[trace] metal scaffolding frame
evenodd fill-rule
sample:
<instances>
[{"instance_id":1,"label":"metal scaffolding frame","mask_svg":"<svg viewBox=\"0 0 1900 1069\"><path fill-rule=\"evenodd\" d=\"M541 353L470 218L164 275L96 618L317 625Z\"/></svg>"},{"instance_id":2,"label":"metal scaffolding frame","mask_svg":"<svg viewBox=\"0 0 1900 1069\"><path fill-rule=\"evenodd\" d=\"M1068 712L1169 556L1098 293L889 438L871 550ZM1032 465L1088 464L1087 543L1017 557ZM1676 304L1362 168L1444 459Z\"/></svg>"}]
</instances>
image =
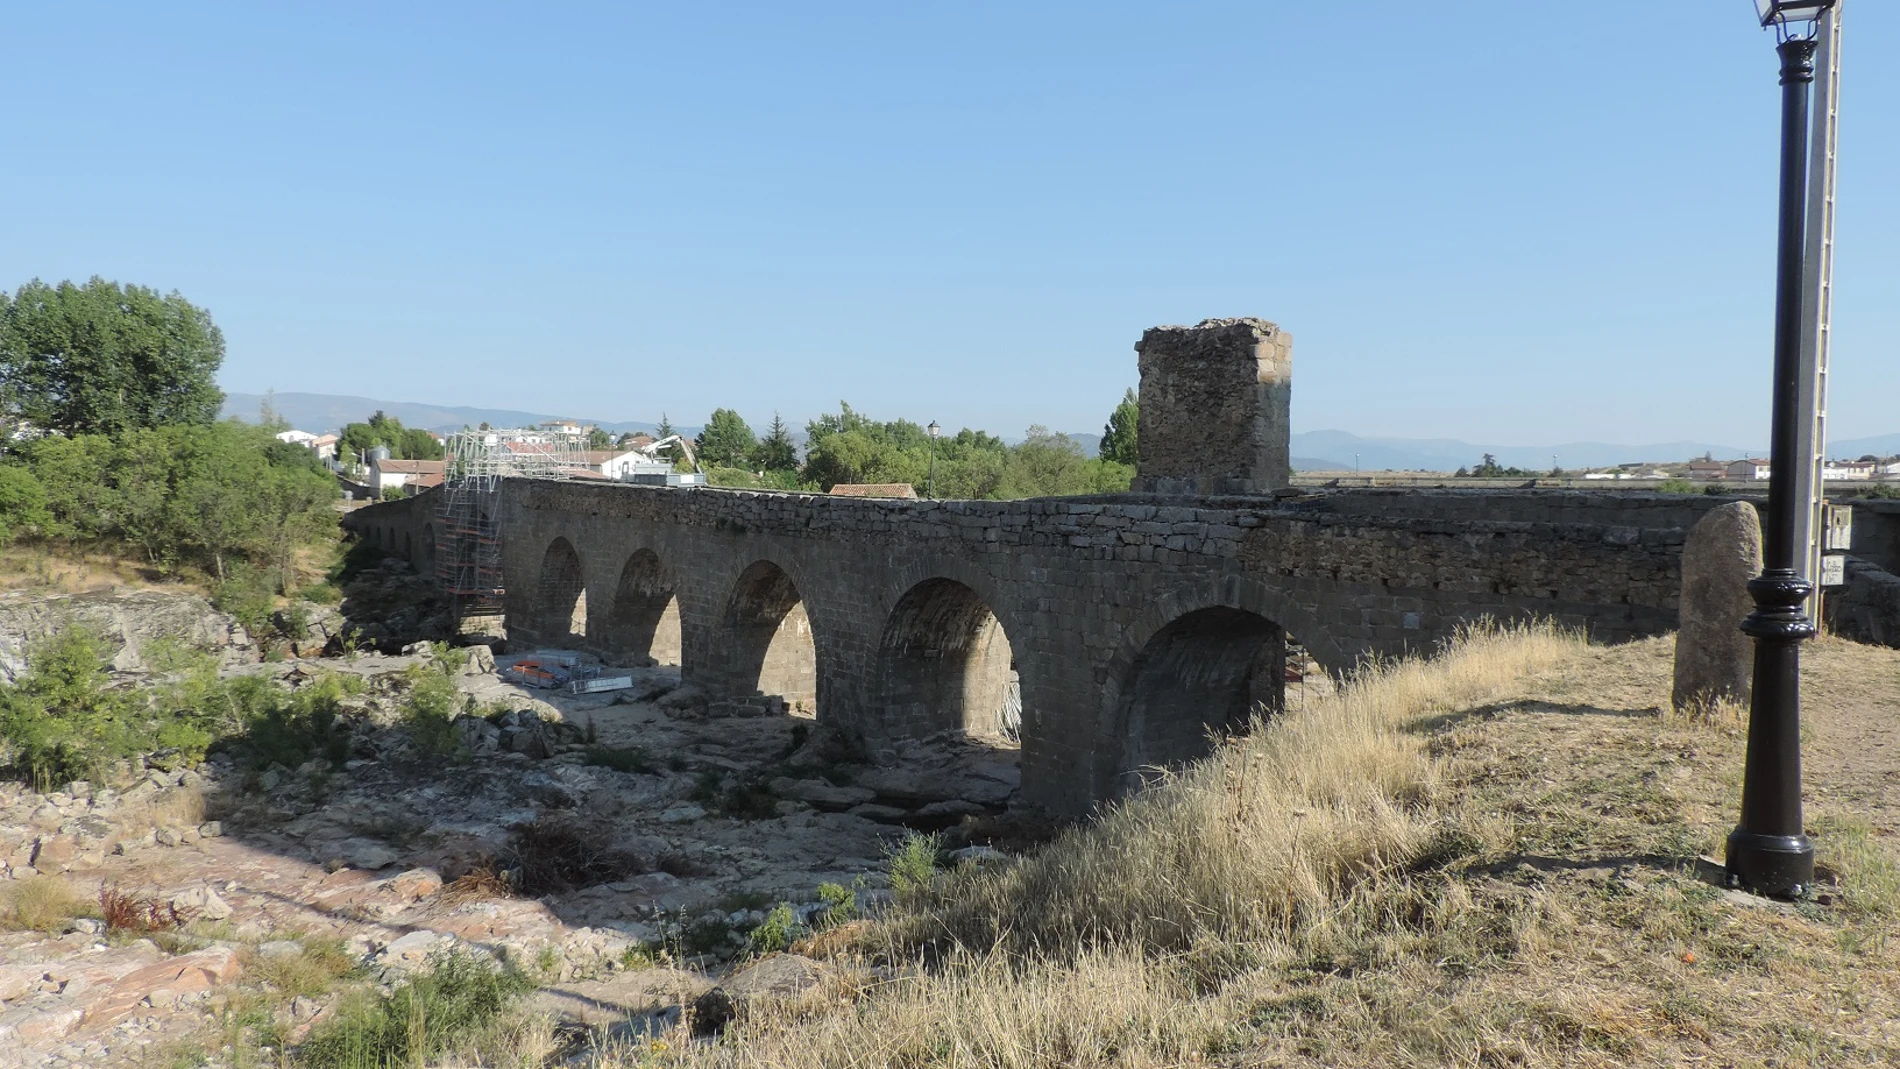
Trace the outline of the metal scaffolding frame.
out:
<instances>
[{"instance_id":1,"label":"metal scaffolding frame","mask_svg":"<svg viewBox=\"0 0 1900 1069\"><path fill-rule=\"evenodd\" d=\"M445 442L447 468L437 509L436 534L436 574L458 620L501 614L506 588L499 523L500 496L506 478L570 478L577 469L576 442L571 436L509 431L463 431L449 435Z\"/></svg>"}]
</instances>

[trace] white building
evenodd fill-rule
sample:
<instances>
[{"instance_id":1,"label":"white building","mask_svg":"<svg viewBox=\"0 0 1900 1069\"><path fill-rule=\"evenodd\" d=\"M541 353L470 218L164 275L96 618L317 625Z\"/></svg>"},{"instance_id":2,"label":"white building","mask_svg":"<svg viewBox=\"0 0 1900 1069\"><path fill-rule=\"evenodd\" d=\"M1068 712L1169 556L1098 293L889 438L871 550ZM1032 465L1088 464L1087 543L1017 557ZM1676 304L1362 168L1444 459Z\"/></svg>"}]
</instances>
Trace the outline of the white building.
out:
<instances>
[{"instance_id":1,"label":"white building","mask_svg":"<svg viewBox=\"0 0 1900 1069\"><path fill-rule=\"evenodd\" d=\"M626 449L582 451L571 454L572 464L616 481L629 481L636 475L663 475L671 470L671 461L655 459L638 450Z\"/></svg>"},{"instance_id":2,"label":"white building","mask_svg":"<svg viewBox=\"0 0 1900 1069\"><path fill-rule=\"evenodd\" d=\"M1824 479L1829 480L1867 480L1873 478L1877 465L1872 462L1840 461L1829 461L1824 466Z\"/></svg>"},{"instance_id":3,"label":"white building","mask_svg":"<svg viewBox=\"0 0 1900 1069\"><path fill-rule=\"evenodd\" d=\"M1730 462L1726 469L1726 478L1738 480L1768 480L1771 476L1770 461L1765 459L1746 459Z\"/></svg>"},{"instance_id":4,"label":"white building","mask_svg":"<svg viewBox=\"0 0 1900 1069\"><path fill-rule=\"evenodd\" d=\"M439 460L400 460L371 458L367 483L378 495L389 489L415 486L419 489L441 484L446 471L446 462Z\"/></svg>"}]
</instances>

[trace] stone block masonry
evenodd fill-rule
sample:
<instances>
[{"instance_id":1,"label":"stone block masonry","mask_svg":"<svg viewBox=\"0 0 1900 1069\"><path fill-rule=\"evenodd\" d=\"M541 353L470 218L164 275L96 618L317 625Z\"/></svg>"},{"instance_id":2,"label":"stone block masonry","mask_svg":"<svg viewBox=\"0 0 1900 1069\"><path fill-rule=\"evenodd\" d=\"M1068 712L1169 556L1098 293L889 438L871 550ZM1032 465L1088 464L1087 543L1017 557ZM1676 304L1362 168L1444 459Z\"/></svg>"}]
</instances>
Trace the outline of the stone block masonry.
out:
<instances>
[{"instance_id":1,"label":"stone block masonry","mask_svg":"<svg viewBox=\"0 0 1900 1069\"><path fill-rule=\"evenodd\" d=\"M1348 672L1364 657L1430 651L1470 620L1549 618L1612 642L1674 630L1686 528L1720 500L1654 494L1347 490L1283 498L1142 495L998 502L865 500L816 495L511 480L501 497L509 638L517 642L587 645L626 663L675 649L684 676L722 699L814 699L819 718L875 749L901 738L943 730L983 731L1011 668L1021 685L1024 798L1044 809L1073 816L1137 780L1142 767L1183 761L1205 750L1207 734L1241 720L1256 700L1272 705L1279 661L1263 652L1285 632L1334 674ZM432 495L351 513L345 524L398 554L418 546ZM540 585L541 575L567 576L571 554L577 580ZM663 615L675 621L676 637L660 638Z\"/></svg>"},{"instance_id":2,"label":"stone block masonry","mask_svg":"<svg viewBox=\"0 0 1900 1069\"><path fill-rule=\"evenodd\" d=\"M925 501L523 480L506 482L498 501L509 640L594 647L620 663L669 662L719 701L755 708L813 705L820 720L874 752L904 738L945 731L989 733L1020 690L1023 800L1057 814L1075 815L1140 781L1146 769L1196 758L1221 733L1283 703L1286 643L1297 639L1328 672L1345 674L1367 657L1429 652L1474 619L1550 619L1612 641L1674 629L1685 532L1720 500L1653 494L1362 490L1294 494L1289 492L1290 336L1264 319L1220 319L1147 331L1142 338L1138 494L1009 502ZM429 569L433 494L353 512L344 522L364 538Z\"/></svg>"},{"instance_id":3,"label":"stone block masonry","mask_svg":"<svg viewBox=\"0 0 1900 1069\"><path fill-rule=\"evenodd\" d=\"M1162 493L1210 494L1270 492L1290 484L1290 448L1291 337L1272 323L1254 318L1208 319L1193 327L1167 326L1149 329L1138 344L1140 383L1139 459L1135 490Z\"/></svg>"}]
</instances>

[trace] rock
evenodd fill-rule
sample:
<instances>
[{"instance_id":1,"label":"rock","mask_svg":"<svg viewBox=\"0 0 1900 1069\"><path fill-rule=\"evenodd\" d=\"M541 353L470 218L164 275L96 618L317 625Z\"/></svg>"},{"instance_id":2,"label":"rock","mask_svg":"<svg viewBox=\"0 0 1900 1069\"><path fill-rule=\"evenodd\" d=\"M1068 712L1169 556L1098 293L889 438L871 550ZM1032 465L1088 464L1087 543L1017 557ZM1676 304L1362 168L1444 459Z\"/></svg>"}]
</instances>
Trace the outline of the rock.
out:
<instances>
[{"instance_id":1,"label":"rock","mask_svg":"<svg viewBox=\"0 0 1900 1069\"><path fill-rule=\"evenodd\" d=\"M1762 570L1762 536L1755 508L1747 502L1732 502L1710 511L1691 529L1683 549L1679 631L1676 642L1672 704L1681 711L1717 701L1748 702L1754 643L1738 629L1754 605L1745 585Z\"/></svg>"},{"instance_id":2,"label":"rock","mask_svg":"<svg viewBox=\"0 0 1900 1069\"><path fill-rule=\"evenodd\" d=\"M848 810L849 814L881 823L899 823L910 815L910 811L895 807L871 803L867 803L854 806Z\"/></svg>"},{"instance_id":3,"label":"rock","mask_svg":"<svg viewBox=\"0 0 1900 1069\"><path fill-rule=\"evenodd\" d=\"M465 676L494 675L497 669L492 651L485 645L475 645L466 648L466 662L458 673Z\"/></svg>"},{"instance_id":4,"label":"rock","mask_svg":"<svg viewBox=\"0 0 1900 1069\"><path fill-rule=\"evenodd\" d=\"M213 820L205 822L199 826L198 831L201 837L209 839L222 837L223 833L222 825L220 821Z\"/></svg>"},{"instance_id":5,"label":"rock","mask_svg":"<svg viewBox=\"0 0 1900 1069\"><path fill-rule=\"evenodd\" d=\"M425 929L408 932L389 943L382 951L380 957L385 961L411 965L424 963L440 947L445 947L452 944L454 937Z\"/></svg>"},{"instance_id":6,"label":"rock","mask_svg":"<svg viewBox=\"0 0 1900 1069\"><path fill-rule=\"evenodd\" d=\"M435 870L427 868L416 868L404 872L387 881L387 887L392 892L412 902L439 892L443 886L443 880Z\"/></svg>"},{"instance_id":7,"label":"rock","mask_svg":"<svg viewBox=\"0 0 1900 1069\"><path fill-rule=\"evenodd\" d=\"M693 1002L693 1032L702 1035L715 1032L745 1012L747 1004L755 1001L793 998L806 993L823 982L828 973L825 966L808 958L794 954L776 954L738 971Z\"/></svg>"},{"instance_id":8,"label":"rock","mask_svg":"<svg viewBox=\"0 0 1900 1069\"><path fill-rule=\"evenodd\" d=\"M297 957L302 955L304 949L301 943L294 940L274 940L263 943L257 947L257 952L260 957L267 958L278 958Z\"/></svg>"},{"instance_id":9,"label":"rock","mask_svg":"<svg viewBox=\"0 0 1900 1069\"><path fill-rule=\"evenodd\" d=\"M539 804L552 808L575 808L584 800L581 792L543 772L534 771L522 774L519 783L528 797Z\"/></svg>"},{"instance_id":10,"label":"rock","mask_svg":"<svg viewBox=\"0 0 1900 1069\"><path fill-rule=\"evenodd\" d=\"M401 858L394 850L372 840L360 838L344 840L336 849L333 855L350 867L363 870L377 870L397 863Z\"/></svg>"},{"instance_id":11,"label":"rock","mask_svg":"<svg viewBox=\"0 0 1900 1069\"><path fill-rule=\"evenodd\" d=\"M809 803L819 808L840 811L871 802L878 796L875 791L861 787L838 787L821 780L795 780L788 777L780 777L772 780L769 785L775 795Z\"/></svg>"},{"instance_id":12,"label":"rock","mask_svg":"<svg viewBox=\"0 0 1900 1069\"><path fill-rule=\"evenodd\" d=\"M496 753L500 748L501 730L483 718L466 715L460 715L453 721L453 728L464 750L475 756L484 756Z\"/></svg>"},{"instance_id":13,"label":"rock","mask_svg":"<svg viewBox=\"0 0 1900 1069\"><path fill-rule=\"evenodd\" d=\"M191 594L149 591L105 591L50 597L25 594L0 594L0 680L14 681L25 668L25 651L33 643L71 624L87 627L102 638L116 671L143 671L142 649L155 638L170 638L198 648L213 649L250 645L250 639L233 619L214 610L204 598Z\"/></svg>"},{"instance_id":14,"label":"rock","mask_svg":"<svg viewBox=\"0 0 1900 1069\"><path fill-rule=\"evenodd\" d=\"M947 799L924 806L917 811L918 816L924 818L955 818L968 815L977 815L986 811L985 807L962 799Z\"/></svg>"},{"instance_id":15,"label":"rock","mask_svg":"<svg viewBox=\"0 0 1900 1069\"><path fill-rule=\"evenodd\" d=\"M667 824L683 823L703 819L707 814L706 810L695 804L685 804L664 810L658 817L659 822Z\"/></svg>"},{"instance_id":16,"label":"rock","mask_svg":"<svg viewBox=\"0 0 1900 1069\"><path fill-rule=\"evenodd\" d=\"M1008 860L1008 855L992 847L985 845L973 845L949 852L948 857L954 863L965 863L985 864Z\"/></svg>"},{"instance_id":17,"label":"rock","mask_svg":"<svg viewBox=\"0 0 1900 1069\"><path fill-rule=\"evenodd\" d=\"M195 917L213 921L226 920L232 913L231 907L210 887L196 886L173 896L170 900L171 905Z\"/></svg>"},{"instance_id":18,"label":"rock","mask_svg":"<svg viewBox=\"0 0 1900 1069\"><path fill-rule=\"evenodd\" d=\"M32 867L43 873L59 873L69 868L79 852L77 843L71 836L53 835L39 838L33 851L31 861Z\"/></svg>"}]
</instances>

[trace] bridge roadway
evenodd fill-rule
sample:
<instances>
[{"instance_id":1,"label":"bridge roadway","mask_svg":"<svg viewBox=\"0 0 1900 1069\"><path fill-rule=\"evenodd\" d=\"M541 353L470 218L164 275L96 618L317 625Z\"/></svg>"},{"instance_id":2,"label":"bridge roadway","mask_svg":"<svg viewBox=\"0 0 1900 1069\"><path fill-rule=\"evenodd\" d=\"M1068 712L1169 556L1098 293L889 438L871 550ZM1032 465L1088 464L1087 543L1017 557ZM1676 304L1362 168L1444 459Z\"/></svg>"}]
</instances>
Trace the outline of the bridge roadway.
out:
<instances>
[{"instance_id":1,"label":"bridge roadway","mask_svg":"<svg viewBox=\"0 0 1900 1069\"><path fill-rule=\"evenodd\" d=\"M1204 753L1209 731L1244 722L1256 703L1282 702L1285 637L1292 634L1330 674L1346 673L1366 655L1397 656L1433 648L1474 618L1549 618L1613 641L1673 630L1686 529L1719 499L1635 492L1339 490L1228 498L1139 495L1011 501L913 501L509 479L497 497L506 577L505 622L511 642L588 646L620 662L679 663L684 678L720 699L780 695L874 750L893 739L949 729L988 734L1013 672L1020 681L1023 801L1068 816L1122 790L1140 770ZM432 571L436 492L357 510L344 522L359 535Z\"/></svg>"}]
</instances>

